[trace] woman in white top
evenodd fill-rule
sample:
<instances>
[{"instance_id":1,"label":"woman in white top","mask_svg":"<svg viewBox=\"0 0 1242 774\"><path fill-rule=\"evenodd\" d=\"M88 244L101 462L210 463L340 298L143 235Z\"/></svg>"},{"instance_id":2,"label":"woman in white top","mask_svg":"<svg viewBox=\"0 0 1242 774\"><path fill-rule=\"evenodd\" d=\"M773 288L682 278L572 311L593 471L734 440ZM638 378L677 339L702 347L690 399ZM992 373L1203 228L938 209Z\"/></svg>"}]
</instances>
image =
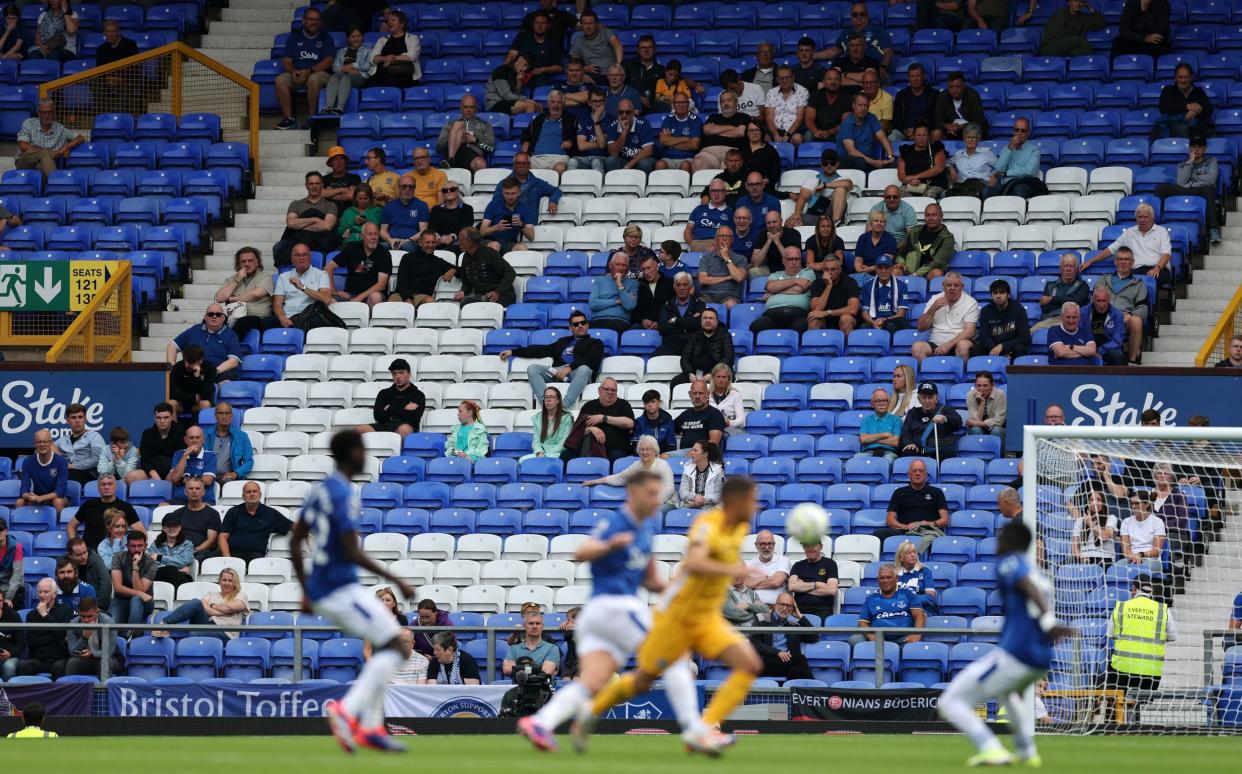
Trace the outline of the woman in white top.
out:
<instances>
[{"instance_id":1,"label":"woman in white top","mask_svg":"<svg viewBox=\"0 0 1242 774\"><path fill-rule=\"evenodd\" d=\"M35 27L36 32L34 45L28 48L26 54L28 59L40 59L45 58L66 62L77 58L79 18L72 9L69 0L50 0L47 4L47 9L39 15Z\"/></svg>"},{"instance_id":2,"label":"woman in white top","mask_svg":"<svg viewBox=\"0 0 1242 774\"><path fill-rule=\"evenodd\" d=\"M1123 554L1131 564L1145 564L1154 570L1158 570L1162 567L1160 557L1166 538L1165 527L1161 518L1152 514L1152 494L1146 490L1137 490L1130 495L1131 516L1123 521L1120 530Z\"/></svg>"},{"instance_id":3,"label":"woman in white top","mask_svg":"<svg viewBox=\"0 0 1242 774\"><path fill-rule=\"evenodd\" d=\"M733 435L741 432L744 425L746 412L740 392L732 387L732 370L730 366L724 363L719 363L711 370L711 383L712 387L709 397L710 403L724 415L726 422L726 435Z\"/></svg>"},{"instance_id":4,"label":"woman in white top","mask_svg":"<svg viewBox=\"0 0 1242 774\"><path fill-rule=\"evenodd\" d=\"M1104 494L1097 488L1089 492L1082 514L1074 521L1071 543L1071 552L1078 563L1110 565L1116 558L1115 536L1117 532L1118 522L1116 515L1108 512Z\"/></svg>"},{"instance_id":5,"label":"woman in white top","mask_svg":"<svg viewBox=\"0 0 1242 774\"><path fill-rule=\"evenodd\" d=\"M218 580L219 592L206 594L202 598L188 601L167 614L161 622L169 624L184 623L197 625L236 626L242 624L243 619L250 611L247 597L243 590L237 573L232 567L221 570ZM239 636L237 630L216 632L195 632L194 634L215 637L226 642ZM168 631L156 631L151 634L157 637L168 637Z\"/></svg>"},{"instance_id":6,"label":"woman in white top","mask_svg":"<svg viewBox=\"0 0 1242 774\"><path fill-rule=\"evenodd\" d=\"M619 472L605 477L584 481L583 486L607 485L612 486L625 486L630 477L640 471L648 471L660 476L662 483L662 501L664 505L662 510L667 511L677 506L673 472L668 462L661 458L658 441L652 435L642 435L637 442L638 460Z\"/></svg>"},{"instance_id":7,"label":"woman in white top","mask_svg":"<svg viewBox=\"0 0 1242 774\"><path fill-rule=\"evenodd\" d=\"M399 10L391 10L389 16L389 35L377 40L371 52L370 76L367 86L389 86L402 88L417 85L421 82L421 65L419 60L421 44L418 36L407 32L408 19L405 13Z\"/></svg>"},{"instance_id":8,"label":"woman in white top","mask_svg":"<svg viewBox=\"0 0 1242 774\"><path fill-rule=\"evenodd\" d=\"M696 441L686 454L690 460L683 469L679 495L682 508L706 508L720 503L724 475L723 461L719 447L710 441Z\"/></svg>"},{"instance_id":9,"label":"woman in white top","mask_svg":"<svg viewBox=\"0 0 1242 774\"><path fill-rule=\"evenodd\" d=\"M903 364L895 367L892 378L892 397L889 413L903 419L907 412L917 401L915 391L917 385L913 369L908 365Z\"/></svg>"}]
</instances>

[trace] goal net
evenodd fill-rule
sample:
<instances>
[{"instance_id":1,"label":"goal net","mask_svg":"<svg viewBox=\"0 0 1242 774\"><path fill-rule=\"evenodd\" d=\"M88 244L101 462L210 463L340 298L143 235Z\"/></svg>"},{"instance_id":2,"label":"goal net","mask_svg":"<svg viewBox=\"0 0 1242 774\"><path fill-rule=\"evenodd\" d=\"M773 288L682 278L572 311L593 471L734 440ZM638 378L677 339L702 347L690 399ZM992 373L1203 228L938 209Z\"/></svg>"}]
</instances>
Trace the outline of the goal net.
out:
<instances>
[{"instance_id":1,"label":"goal net","mask_svg":"<svg viewBox=\"0 0 1242 774\"><path fill-rule=\"evenodd\" d=\"M1024 440L1023 513L1037 535L1036 556L1052 583L1056 614L1077 629L1077 635L1056 645L1052 671L1036 693L1049 713L1041 728L1072 733L1139 731L1146 733L1236 733L1242 729L1242 631L1228 632L1235 596L1242 591L1242 533L1238 505L1242 484L1242 429L1199 427L1061 427L1027 427Z\"/></svg>"}]
</instances>

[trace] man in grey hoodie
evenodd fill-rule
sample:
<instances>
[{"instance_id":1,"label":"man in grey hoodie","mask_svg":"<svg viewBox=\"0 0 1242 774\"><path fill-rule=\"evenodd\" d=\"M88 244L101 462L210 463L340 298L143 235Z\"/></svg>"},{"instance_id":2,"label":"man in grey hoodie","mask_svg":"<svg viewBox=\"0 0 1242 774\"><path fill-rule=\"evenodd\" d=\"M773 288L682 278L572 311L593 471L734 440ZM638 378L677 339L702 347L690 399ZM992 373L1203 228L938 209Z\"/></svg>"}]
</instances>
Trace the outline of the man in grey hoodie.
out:
<instances>
[{"instance_id":1,"label":"man in grey hoodie","mask_svg":"<svg viewBox=\"0 0 1242 774\"><path fill-rule=\"evenodd\" d=\"M1134 256L1130 248L1123 246L1118 248L1114 258L1117 273L1101 277L1099 283L1108 289L1111 304L1123 313L1128 341L1126 345L1128 364L1136 365L1141 352L1144 324L1149 310L1147 285L1141 278L1133 274Z\"/></svg>"}]
</instances>

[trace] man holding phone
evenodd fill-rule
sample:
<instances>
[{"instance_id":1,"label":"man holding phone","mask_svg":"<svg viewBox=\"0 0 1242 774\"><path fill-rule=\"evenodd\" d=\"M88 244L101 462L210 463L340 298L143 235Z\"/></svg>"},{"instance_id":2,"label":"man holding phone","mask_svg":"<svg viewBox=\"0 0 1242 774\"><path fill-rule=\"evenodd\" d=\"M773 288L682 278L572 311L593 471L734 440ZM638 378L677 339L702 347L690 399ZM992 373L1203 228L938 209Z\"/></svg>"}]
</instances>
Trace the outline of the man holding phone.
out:
<instances>
[{"instance_id":1,"label":"man holding phone","mask_svg":"<svg viewBox=\"0 0 1242 774\"><path fill-rule=\"evenodd\" d=\"M65 665L64 674L100 676L103 650L102 629L71 629L68 635L70 657ZM80 603L78 614L71 622L77 624L113 624L112 618L100 610L94 597L83 597ZM111 660L110 672L114 674L118 671L121 663L117 653L115 630L108 630L107 635Z\"/></svg>"},{"instance_id":2,"label":"man holding phone","mask_svg":"<svg viewBox=\"0 0 1242 774\"><path fill-rule=\"evenodd\" d=\"M531 212L528 206L521 201L521 185L515 177L508 177L501 184L502 197L493 199L486 207L480 229L480 233L489 239L489 245L502 255L519 246L525 241L531 241L535 238L534 225L537 220L537 213Z\"/></svg>"}]
</instances>

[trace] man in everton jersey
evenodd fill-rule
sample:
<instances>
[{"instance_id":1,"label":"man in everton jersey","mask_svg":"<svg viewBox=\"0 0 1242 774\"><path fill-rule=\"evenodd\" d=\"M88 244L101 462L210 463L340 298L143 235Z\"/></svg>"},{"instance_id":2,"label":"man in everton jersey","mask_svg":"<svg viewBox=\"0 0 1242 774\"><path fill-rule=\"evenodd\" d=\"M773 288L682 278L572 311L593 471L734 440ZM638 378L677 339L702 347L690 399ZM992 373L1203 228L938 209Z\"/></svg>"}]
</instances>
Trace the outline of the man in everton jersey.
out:
<instances>
[{"instance_id":1,"label":"man in everton jersey","mask_svg":"<svg viewBox=\"0 0 1242 774\"><path fill-rule=\"evenodd\" d=\"M1074 633L1055 618L1049 599L1050 585L1027 555L1033 537L1028 527L1019 520L1006 525L998 534L998 552L1002 555L996 567L1004 610L1004 622L998 647L971 664L956 677L942 695L939 704L940 715L969 737L979 752L967 761L967 766L1006 766L1016 761L976 713L975 707L994 697L1006 707L1015 741L1018 761L1033 768L1041 765L1030 730L1027 706L1023 699L1024 691L1043 676L1051 666L1053 643Z\"/></svg>"},{"instance_id":2,"label":"man in everton jersey","mask_svg":"<svg viewBox=\"0 0 1242 774\"><path fill-rule=\"evenodd\" d=\"M303 589L303 608L336 623L346 634L368 640L375 651L341 701L329 701L324 706L334 735L344 750L351 753L359 746L389 752L404 752L405 746L391 739L385 730L383 710L385 691L394 673L411 654L411 646L401 640L399 623L374 595L358 583L358 567L388 580L406 599L413 599L414 589L364 553L355 526L361 512L360 502L350 478L365 469L365 452L361 435L351 430L335 434L329 446L338 470L311 490L293 524L290 550L293 568ZM302 558L304 546L310 562L309 569Z\"/></svg>"}]
</instances>

